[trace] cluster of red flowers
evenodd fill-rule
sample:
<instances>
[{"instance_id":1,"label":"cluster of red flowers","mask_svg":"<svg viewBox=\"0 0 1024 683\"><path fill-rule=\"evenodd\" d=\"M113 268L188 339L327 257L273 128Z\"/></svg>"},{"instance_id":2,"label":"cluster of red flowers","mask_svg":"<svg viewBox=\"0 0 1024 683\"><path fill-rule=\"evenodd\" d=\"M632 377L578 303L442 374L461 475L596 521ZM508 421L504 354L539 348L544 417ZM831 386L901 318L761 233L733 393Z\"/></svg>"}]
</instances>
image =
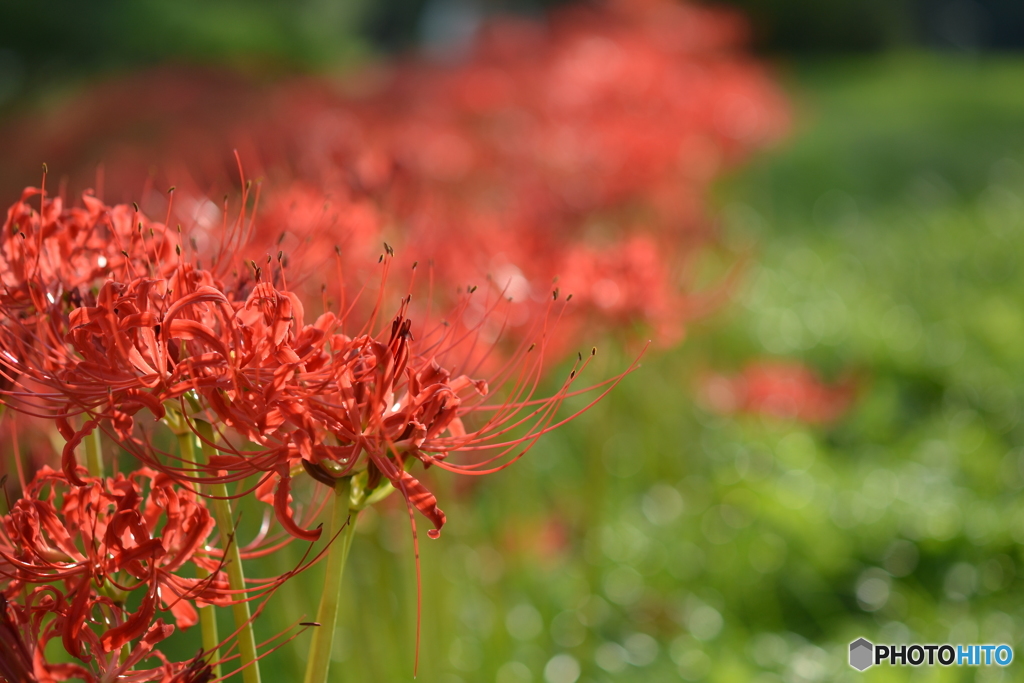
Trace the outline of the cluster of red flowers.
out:
<instances>
[{"instance_id":1,"label":"cluster of red flowers","mask_svg":"<svg viewBox=\"0 0 1024 683\"><path fill-rule=\"evenodd\" d=\"M112 680L209 681L210 665L195 660L176 666L152 648L173 633L174 627L155 617L158 604L171 613L179 629L197 624L196 604L228 604L232 598L219 564L205 544L215 524L209 512L193 493L176 485L168 476L145 469L108 479L91 478L74 487L62 473L43 468L3 520L0 542L0 571L5 580L1 618L9 632L4 634L4 646L12 649L0 671L9 681L78 679L87 681ZM60 637L66 653L92 666L47 663L43 655L49 640ZM183 578L181 570L189 562L206 570L207 579ZM154 655L160 660L160 667L136 672L135 666ZM137 590L145 594L133 613L126 606L127 596ZM122 648L135 638L142 638L127 657L121 658Z\"/></svg>"},{"instance_id":2,"label":"cluster of red flowers","mask_svg":"<svg viewBox=\"0 0 1024 683\"><path fill-rule=\"evenodd\" d=\"M236 146L248 167L271 181L261 200L244 255L259 262L283 249L305 273L327 265L339 247L352 285L367 282L366 264L384 239L396 247L403 266L431 262L432 296L452 296L459 288L481 286L506 296L506 337L528 330L554 286L577 302L550 343L552 360L569 351L581 328L618 331L639 325L644 334L667 344L679 338L686 321L706 311L719 293L697 293L688 266L715 237L704 207L709 184L726 168L781 136L788 126L788 108L764 67L742 53L746 24L733 13L660 0L562 8L544 22L507 19L487 20L460 60L441 64L413 58L356 73L343 85L309 79L279 84L245 84L221 75L163 72L108 85L61 113L48 133L62 142L54 152L65 163L96 163L96 150L103 150L106 193L143 195L142 206L162 214L166 196L140 184L157 158L166 172L162 178L180 188L173 220L194 227L201 248L224 213L217 193L233 164L221 140Z\"/></svg>"},{"instance_id":3,"label":"cluster of red flowers","mask_svg":"<svg viewBox=\"0 0 1024 683\"><path fill-rule=\"evenodd\" d=\"M358 103L357 118L364 135L396 162L389 209L406 224L411 243L436 257L443 279L455 282L487 273L522 307L536 306L556 275L562 290L577 297L577 322L601 322L613 329L632 322L646 323L663 340L675 339L695 306L678 282L678 266L709 238L703 207L709 183L725 165L777 138L787 126L787 107L761 67L735 52L745 26L735 16L719 11L651 0L612 3L603 7L569 7L553 15L547 24L510 20L486 23L464 61L455 67L414 62L397 65L384 87ZM571 339L576 325L562 328ZM529 320L525 311L511 322Z\"/></svg>"},{"instance_id":4,"label":"cluster of red flowers","mask_svg":"<svg viewBox=\"0 0 1024 683\"><path fill-rule=\"evenodd\" d=\"M540 435L555 427L556 409L568 394L583 358L553 397L537 398L547 341L539 329L536 344L515 350L484 380L473 376L487 356L479 351L479 333L487 316L475 327L409 318L410 294L397 303L397 313L385 321L382 311L389 304L383 281L370 317L354 331L350 313L324 310L309 324L299 296L266 280L259 265L238 263L229 253L202 270L183 236L128 206L109 207L86 194L81 208L65 208L62 201L30 188L9 211L0 236L0 372L3 404L24 414L49 421L64 439L60 472L45 468L22 484L23 496L3 519L0 568L8 624L34 646L34 676L119 676L141 660L118 658L121 647L138 637L149 648L174 629L155 618L158 609L170 611L180 629L196 622L193 604L222 605L255 597L227 588L219 567L227 555L206 545L213 524L198 490L255 477L255 495L271 504L283 529L296 539L317 540L320 529L309 530L292 514L292 478L300 474L328 484L358 474L367 493L391 486L434 525L434 538L446 519L435 498L411 472L413 462L468 474L491 473L521 456ZM77 454L98 436L101 463L103 438L114 441L144 466L130 475L105 479L82 468ZM201 445L206 461L161 449L159 423ZM71 655L100 669L89 672L77 665L50 665L41 659L46 642L59 634ZM208 579L183 579L178 572L187 561L204 570ZM243 212L220 240L229 246L247 221ZM176 675L194 665L163 663L160 676ZM124 606L130 591L143 592L141 605L131 612ZM467 293L452 317L460 320L474 298ZM294 573L263 583L263 595ZM490 399L491 383L501 388L499 399ZM277 279L287 279L279 261Z\"/></svg>"}]
</instances>

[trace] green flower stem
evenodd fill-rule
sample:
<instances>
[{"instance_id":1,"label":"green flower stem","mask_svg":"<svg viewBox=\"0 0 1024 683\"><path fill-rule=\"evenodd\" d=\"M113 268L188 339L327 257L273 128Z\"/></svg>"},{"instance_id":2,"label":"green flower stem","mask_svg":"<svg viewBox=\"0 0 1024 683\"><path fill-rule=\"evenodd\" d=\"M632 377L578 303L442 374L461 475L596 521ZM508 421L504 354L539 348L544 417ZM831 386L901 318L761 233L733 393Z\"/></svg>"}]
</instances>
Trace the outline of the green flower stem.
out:
<instances>
[{"instance_id":1,"label":"green flower stem","mask_svg":"<svg viewBox=\"0 0 1024 683\"><path fill-rule=\"evenodd\" d=\"M98 424L89 435L85 437L86 461L86 466L91 476L99 478L104 478L104 466L102 456L102 432Z\"/></svg>"},{"instance_id":2,"label":"green flower stem","mask_svg":"<svg viewBox=\"0 0 1024 683\"><path fill-rule=\"evenodd\" d=\"M241 592L234 595L235 600L243 600L246 587L239 546L232 531L234 527L233 513L226 483L220 482L209 485L215 517L223 543L230 589ZM261 683L256 644L249 603L244 601L233 603L232 608L236 629L240 629L238 638L240 661L244 683ZM202 438L201 449L207 462L215 453L213 429L208 422L196 420L196 428Z\"/></svg>"},{"instance_id":3,"label":"green flower stem","mask_svg":"<svg viewBox=\"0 0 1024 683\"><path fill-rule=\"evenodd\" d=\"M352 507L352 477L346 477L336 482L330 531L331 546L328 552L325 581L317 616L319 626L315 629L307 662L305 683L327 683L340 599L343 572L354 534L355 518Z\"/></svg>"},{"instance_id":4,"label":"green flower stem","mask_svg":"<svg viewBox=\"0 0 1024 683\"><path fill-rule=\"evenodd\" d=\"M216 611L216 606L208 605L199 609L199 614L203 649L208 658L207 662L219 662L220 657L219 648L219 640ZM180 453L184 461L194 466L193 469L197 469L196 465L195 438L191 431L187 430L177 434ZM197 577L202 580L209 577L211 573L197 564ZM216 679L222 676L220 663L216 663L213 667L213 674ZM197 492L200 486L196 485Z\"/></svg>"}]
</instances>

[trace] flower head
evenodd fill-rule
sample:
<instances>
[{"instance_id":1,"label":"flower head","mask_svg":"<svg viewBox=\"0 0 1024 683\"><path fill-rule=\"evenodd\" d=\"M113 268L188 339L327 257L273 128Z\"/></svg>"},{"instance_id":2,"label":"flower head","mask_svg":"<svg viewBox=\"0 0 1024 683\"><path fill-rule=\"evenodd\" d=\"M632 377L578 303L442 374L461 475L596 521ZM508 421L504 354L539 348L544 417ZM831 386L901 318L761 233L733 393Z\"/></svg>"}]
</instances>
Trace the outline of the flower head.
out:
<instances>
[{"instance_id":1,"label":"flower head","mask_svg":"<svg viewBox=\"0 0 1024 683\"><path fill-rule=\"evenodd\" d=\"M0 551L9 596L39 586L51 587L69 602L63 614L61 634L66 651L82 660L119 650L125 644L147 633L158 608L171 612L179 628L187 628L198 622L193 604L228 604L231 600L223 575L218 574L219 563L204 547L214 525L212 517L194 493L176 486L167 476L144 469L130 475L103 480L89 479L81 486L71 486L62 473L46 469L40 471L25 493L4 518ZM189 561L213 576L203 580L182 578L179 571ZM141 604L131 613L126 608L127 597L138 590L142 595ZM94 637L85 635L85 630L102 623ZM99 621L94 615L105 610L114 616ZM97 651L85 652L82 644L90 645Z\"/></svg>"},{"instance_id":2,"label":"flower head","mask_svg":"<svg viewBox=\"0 0 1024 683\"><path fill-rule=\"evenodd\" d=\"M491 473L513 461L556 424L555 415L582 367L576 367L554 395L538 398L550 328L565 307L556 290L528 339L495 360L493 334L501 331L504 299L466 289L448 319L436 320L412 308L412 295L402 298L390 322L382 323L391 250L383 258L383 276L371 312L360 322L354 304L337 313L326 310L309 323L300 296L265 279L262 268L252 262L243 274L224 279L192 263L176 244L173 256L107 271L104 280L81 278L72 296L29 305L20 313L12 306L0 306L0 365L14 384L4 399L17 409L51 417L67 442L62 453L63 476L73 485L84 486L75 451L97 429L110 434L149 467L181 482L239 481L254 474L262 478L256 493L274 506L279 522L296 537L313 540L320 534L295 522L291 509L291 478L306 471L323 480L365 473L368 492L387 482L439 530L446 520L434 497L410 470L414 462L467 474ZM156 450L149 432L137 425L139 412L178 426L205 422L213 428L200 438L213 454L200 467ZM20 287L29 293L44 289L61 276L31 271ZM72 224L66 211L55 216L51 233L62 238ZM153 235L168 233L162 225L154 224ZM601 385L606 391L620 376ZM123 212L116 207L98 216Z\"/></svg>"}]
</instances>

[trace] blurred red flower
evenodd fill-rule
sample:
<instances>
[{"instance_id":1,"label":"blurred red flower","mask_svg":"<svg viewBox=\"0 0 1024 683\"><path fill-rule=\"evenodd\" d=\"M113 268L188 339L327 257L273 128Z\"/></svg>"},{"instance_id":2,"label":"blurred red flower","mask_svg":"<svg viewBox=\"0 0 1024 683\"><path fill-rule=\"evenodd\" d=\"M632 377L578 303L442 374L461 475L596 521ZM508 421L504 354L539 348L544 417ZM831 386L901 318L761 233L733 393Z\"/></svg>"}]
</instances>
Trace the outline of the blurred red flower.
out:
<instances>
[{"instance_id":1,"label":"blurred red flower","mask_svg":"<svg viewBox=\"0 0 1024 683\"><path fill-rule=\"evenodd\" d=\"M736 13L660 0L563 7L543 22L496 18L486 22L459 62L442 64L411 58L367 69L339 84L310 78L270 84L227 75L166 69L100 85L56 113L9 125L0 136L11 143L8 155L28 162L42 155L69 172L72 186L93 182L95 163L103 161L101 195L140 196L143 209L163 215L168 199L155 187L178 186L170 221L182 224L204 254L222 247L223 189L240 178L228 149L235 147L255 174L269 180L245 229L229 251L260 263L284 251L296 275L290 289L312 295L319 279L307 275L325 268L357 291L375 278L365 267L383 239L396 246L400 265L431 264L427 296L455 304L459 288L478 286L509 297L505 337L519 339L544 312L553 281L575 300L547 345L551 362L563 358L584 326L612 331L638 327L664 345L678 340L686 323L708 307L685 276L687 262L715 240L705 206L708 187L721 171L782 136L788 126L788 105L763 66L743 54L745 23ZM164 172L152 176L154 161Z\"/></svg>"},{"instance_id":2,"label":"blurred red flower","mask_svg":"<svg viewBox=\"0 0 1024 683\"><path fill-rule=\"evenodd\" d=\"M797 362L771 361L760 361L747 366L737 375L710 374L701 379L700 394L706 405L716 412L727 415L740 413L759 414L785 419L791 419L814 424L834 422L847 412L856 394L856 386L851 377L833 385L825 384L813 370Z\"/></svg>"}]
</instances>

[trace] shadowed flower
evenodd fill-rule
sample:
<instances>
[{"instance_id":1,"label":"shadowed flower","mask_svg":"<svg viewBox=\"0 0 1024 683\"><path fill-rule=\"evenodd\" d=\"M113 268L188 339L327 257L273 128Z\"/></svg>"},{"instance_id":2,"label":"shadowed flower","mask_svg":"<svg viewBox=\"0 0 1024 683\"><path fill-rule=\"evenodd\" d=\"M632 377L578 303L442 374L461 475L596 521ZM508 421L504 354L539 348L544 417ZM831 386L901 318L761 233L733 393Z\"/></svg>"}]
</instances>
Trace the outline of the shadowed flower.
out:
<instances>
[{"instance_id":1,"label":"shadowed flower","mask_svg":"<svg viewBox=\"0 0 1024 683\"><path fill-rule=\"evenodd\" d=\"M71 602L63 614L62 641L67 652L83 661L118 649L149 631L158 608L170 611L181 629L198 623L194 604L227 604L232 600L218 562L203 547L214 526L212 518L195 494L175 486L167 476L146 470L105 480L89 479L81 486L70 486L62 474L44 467L4 519L0 544L5 592L9 597L37 586L53 586ZM203 580L182 578L180 570L189 561L213 576ZM126 603L131 592L142 591L142 600L134 612L127 612ZM85 637L85 630L101 623L97 638ZM99 645L99 651L86 653L82 644ZM105 614L98 622L96 612Z\"/></svg>"},{"instance_id":2,"label":"shadowed flower","mask_svg":"<svg viewBox=\"0 0 1024 683\"><path fill-rule=\"evenodd\" d=\"M50 640L59 637L67 606L64 596L54 587L38 588L20 604L9 600L0 592L0 633L3 637L0 643L0 679L9 683L53 683L70 680L94 683L117 680L135 683L208 683L214 678L210 664L199 655L181 663L171 662L154 647L170 635L174 628L157 620L123 658L120 652L101 654L83 663L51 663L46 660L45 651ZM82 637L91 647L96 645L95 634L88 630ZM141 664L155 658L159 664L154 668L140 668Z\"/></svg>"}]
</instances>

